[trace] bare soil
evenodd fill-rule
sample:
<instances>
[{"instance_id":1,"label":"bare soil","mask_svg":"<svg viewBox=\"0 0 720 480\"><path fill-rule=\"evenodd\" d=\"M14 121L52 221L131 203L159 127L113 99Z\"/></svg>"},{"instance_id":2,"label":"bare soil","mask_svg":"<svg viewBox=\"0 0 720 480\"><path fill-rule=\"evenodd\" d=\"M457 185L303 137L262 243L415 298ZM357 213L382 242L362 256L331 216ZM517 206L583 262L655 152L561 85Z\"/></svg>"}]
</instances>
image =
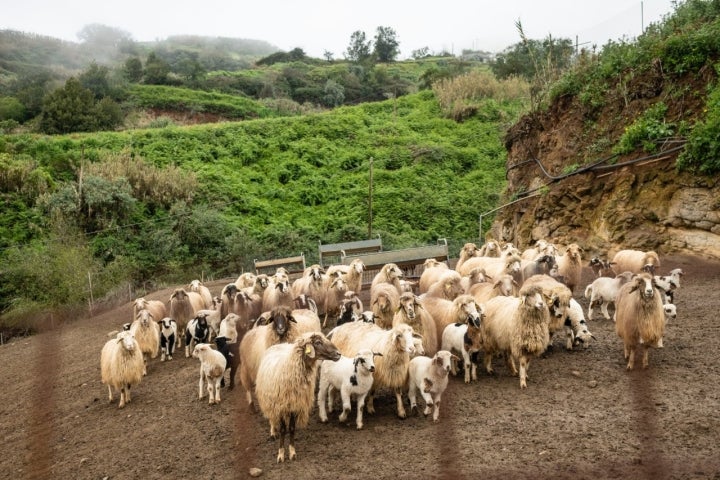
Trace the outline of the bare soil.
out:
<instances>
[{"instance_id":1,"label":"bare soil","mask_svg":"<svg viewBox=\"0 0 720 480\"><path fill-rule=\"evenodd\" d=\"M269 439L267 421L246 407L242 387L222 391L222 404L213 407L197 399L199 361L179 354L171 362L150 361L146 378L133 391L133 401L122 410L108 401L106 387L100 383L99 356L107 334L131 318L130 303L92 318L80 318L49 332L16 340L0 347L0 362L3 380L0 392L0 429L4 451L0 461L0 478L145 479L188 478L217 479L249 478L250 467L263 469L262 479L332 479L343 478L400 479L425 478L601 479L606 478L693 479L720 479L720 373L718 367L720 294L720 263L694 257L665 257L663 272L680 266L687 273L676 296L678 320L668 325L664 348L650 351L650 368L626 372L622 345L611 322L599 317L588 325L598 339L586 349L567 352L557 337L554 350L531 362L529 386L524 392L502 362L496 362L497 376L480 375L479 381L466 386L460 377L450 380L437 424L421 415L402 420L396 417L393 396L380 394L374 415L365 415L365 430L354 430L354 410L349 424L338 424L336 414L330 423L321 425L315 412L308 427L297 434L298 461L275 464L276 442ZM147 296L153 299L168 299L170 290ZM588 305L579 290L575 295L584 307ZM593 279L588 268L583 287Z\"/></svg>"}]
</instances>

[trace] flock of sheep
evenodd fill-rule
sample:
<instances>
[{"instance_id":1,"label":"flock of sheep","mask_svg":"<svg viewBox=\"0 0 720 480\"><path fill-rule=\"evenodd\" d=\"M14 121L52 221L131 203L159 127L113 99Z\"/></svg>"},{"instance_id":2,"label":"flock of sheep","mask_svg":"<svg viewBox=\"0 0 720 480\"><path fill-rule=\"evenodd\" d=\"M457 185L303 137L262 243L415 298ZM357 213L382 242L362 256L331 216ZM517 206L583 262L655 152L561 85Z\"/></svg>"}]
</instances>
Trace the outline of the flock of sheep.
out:
<instances>
[{"instance_id":1,"label":"flock of sheep","mask_svg":"<svg viewBox=\"0 0 720 480\"><path fill-rule=\"evenodd\" d=\"M363 410L374 414L373 397L379 389L395 393L398 417L407 417L403 395L408 397L411 412L418 413L418 394L424 404L423 413L436 421L450 372L456 376L462 362L465 384L476 380L480 357L487 374L494 374L493 361L503 357L513 375L519 376L520 388L526 388L531 359L547 351L555 334L564 335L567 350L592 340L581 305L572 297L580 285L583 250L574 243L562 249L542 240L526 251L490 240L479 248L471 242L462 248L455 268L429 258L417 283L404 280L400 267L389 262L374 276L370 288L370 304L366 310L359 295L363 286L364 263L356 258L350 265L308 266L302 277L293 281L282 267L272 276L245 273L215 296L198 280L175 290L167 303L137 298L133 306L133 320L118 333L112 332L101 353L101 375L112 402L114 389L120 391L120 408L131 400L130 391L147 373L147 357L170 361L179 343L184 342L186 358L191 355L200 361L199 399L208 394L210 404L219 403L227 369L232 390L238 368L248 405L259 409L269 422L271 436L280 438L277 461L285 460L285 439L289 436L289 459L296 459L294 430L307 425L316 404L321 422L327 422L339 391L342 405L339 421L346 422L355 397L357 429L363 429ZM655 274L661 263L656 253L622 249L610 262L594 257L589 263L597 277L583 292L589 300L588 320L597 306L609 320L608 304L614 304L616 332L622 340L628 369L633 369L636 351L642 355L642 366L648 367L648 348L661 348L666 321L677 314L672 299L684 272L677 268L664 277Z\"/></svg>"}]
</instances>

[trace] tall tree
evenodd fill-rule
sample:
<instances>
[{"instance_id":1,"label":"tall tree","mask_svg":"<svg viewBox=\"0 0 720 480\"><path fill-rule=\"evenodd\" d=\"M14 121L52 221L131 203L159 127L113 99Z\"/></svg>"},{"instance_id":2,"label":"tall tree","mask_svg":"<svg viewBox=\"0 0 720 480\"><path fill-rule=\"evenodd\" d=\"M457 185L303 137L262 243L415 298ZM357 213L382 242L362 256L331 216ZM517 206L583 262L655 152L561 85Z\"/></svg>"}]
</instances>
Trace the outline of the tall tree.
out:
<instances>
[{"instance_id":1,"label":"tall tree","mask_svg":"<svg viewBox=\"0 0 720 480\"><path fill-rule=\"evenodd\" d=\"M379 62L393 62L399 54L399 44L396 32L390 27L379 26L377 29L374 41L374 49L373 53Z\"/></svg>"},{"instance_id":2,"label":"tall tree","mask_svg":"<svg viewBox=\"0 0 720 480\"><path fill-rule=\"evenodd\" d=\"M56 90L48 95L44 102L39 125L41 131L52 134L82 131L92 131L95 127L95 103L93 93L81 85L78 79L71 77L66 81L65 86Z\"/></svg>"},{"instance_id":3,"label":"tall tree","mask_svg":"<svg viewBox=\"0 0 720 480\"><path fill-rule=\"evenodd\" d=\"M352 62L359 63L365 61L370 57L371 47L371 42L366 40L366 34L359 30L352 33L349 45L345 53L346 59Z\"/></svg>"},{"instance_id":4,"label":"tall tree","mask_svg":"<svg viewBox=\"0 0 720 480\"><path fill-rule=\"evenodd\" d=\"M79 75L79 81L83 87L93 92L96 100L98 100L109 95L110 89L108 78L109 69L105 66L100 66L93 61L87 69Z\"/></svg>"},{"instance_id":5,"label":"tall tree","mask_svg":"<svg viewBox=\"0 0 720 480\"><path fill-rule=\"evenodd\" d=\"M144 76L145 83L150 84L162 85L167 83L167 77L170 71L170 68L168 63L157 56L155 52L149 52L146 62Z\"/></svg>"},{"instance_id":6,"label":"tall tree","mask_svg":"<svg viewBox=\"0 0 720 480\"><path fill-rule=\"evenodd\" d=\"M123 69L123 74L126 80L132 83L139 83L142 79L143 73L142 62L138 57L134 56L127 59L125 62Z\"/></svg>"}]
</instances>

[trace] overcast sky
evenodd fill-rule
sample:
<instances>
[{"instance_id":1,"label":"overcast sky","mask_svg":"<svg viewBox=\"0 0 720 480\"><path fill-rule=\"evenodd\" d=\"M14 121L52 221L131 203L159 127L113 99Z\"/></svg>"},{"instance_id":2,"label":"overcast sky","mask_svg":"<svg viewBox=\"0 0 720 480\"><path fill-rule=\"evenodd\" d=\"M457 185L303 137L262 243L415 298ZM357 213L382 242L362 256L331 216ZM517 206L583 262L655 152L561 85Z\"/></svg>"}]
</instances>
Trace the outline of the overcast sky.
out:
<instances>
[{"instance_id":1,"label":"overcast sky","mask_svg":"<svg viewBox=\"0 0 720 480\"><path fill-rule=\"evenodd\" d=\"M408 58L413 50L428 46L431 52L447 51L458 54L464 49L499 51L519 41L514 21L520 20L528 38L541 39L549 35L576 40L581 44L603 46L609 39L632 38L640 34L642 26L661 20L664 15L672 12L672 0L608 0L600 1L572 0L447 0L443 1L413 0L402 1L380 0L345 1L341 0L206 0L199 2L156 0L126 0L115 2L99 0L1 0L0 28L35 33L77 42L77 33L87 24L98 23L128 31L136 41L163 39L172 35L185 34L242 38L264 40L286 51L299 46L310 56L321 57L327 49L338 59L342 58L354 30L364 31L368 39L372 39L378 26L393 27L400 44L400 59Z\"/></svg>"}]
</instances>

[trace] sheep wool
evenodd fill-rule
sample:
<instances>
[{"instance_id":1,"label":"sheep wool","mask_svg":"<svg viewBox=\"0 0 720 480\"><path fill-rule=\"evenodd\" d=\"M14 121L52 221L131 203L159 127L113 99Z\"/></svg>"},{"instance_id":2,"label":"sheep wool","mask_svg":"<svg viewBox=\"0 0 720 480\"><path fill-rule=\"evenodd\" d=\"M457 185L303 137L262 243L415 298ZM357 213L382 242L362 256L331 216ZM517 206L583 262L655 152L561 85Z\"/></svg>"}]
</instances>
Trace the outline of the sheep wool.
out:
<instances>
[{"instance_id":1,"label":"sheep wool","mask_svg":"<svg viewBox=\"0 0 720 480\"><path fill-rule=\"evenodd\" d=\"M122 408L131 400L130 387L140 383L143 377L144 365L143 356L138 344L130 331L122 331L113 339L107 341L101 350L101 381L108 386L109 402L113 401L113 388L121 394L118 408Z\"/></svg>"}]
</instances>

